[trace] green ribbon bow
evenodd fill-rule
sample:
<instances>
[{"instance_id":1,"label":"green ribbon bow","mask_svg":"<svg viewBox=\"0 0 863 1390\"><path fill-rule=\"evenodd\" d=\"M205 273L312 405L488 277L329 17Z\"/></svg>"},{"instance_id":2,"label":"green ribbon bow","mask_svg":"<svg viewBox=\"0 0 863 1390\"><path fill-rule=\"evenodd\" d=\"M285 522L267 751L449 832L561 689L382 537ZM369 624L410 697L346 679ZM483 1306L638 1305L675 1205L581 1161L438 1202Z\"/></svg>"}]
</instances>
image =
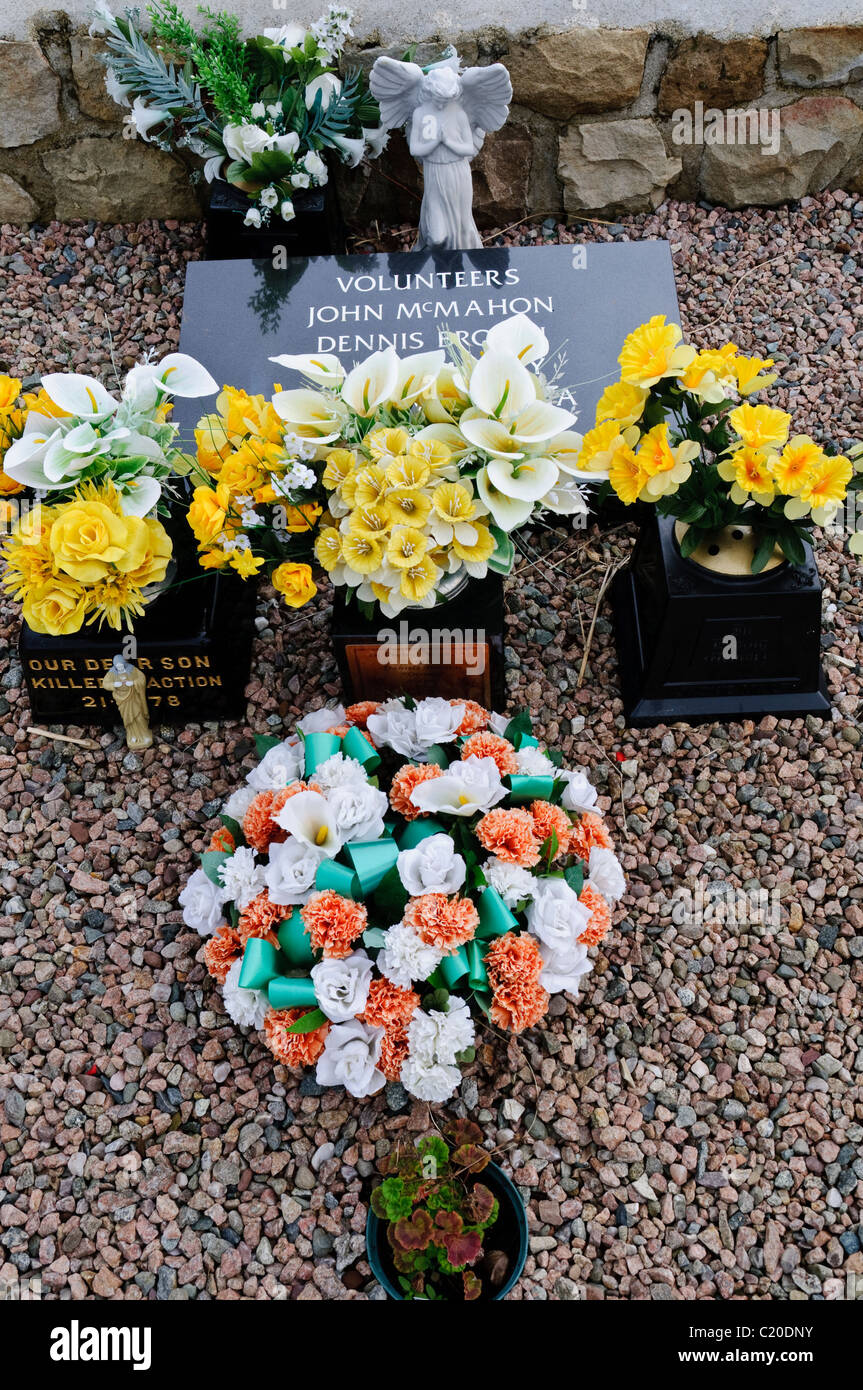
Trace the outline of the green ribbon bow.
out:
<instances>
[{"instance_id":1,"label":"green ribbon bow","mask_svg":"<svg viewBox=\"0 0 863 1390\"><path fill-rule=\"evenodd\" d=\"M309 976L287 975L288 970L311 965L314 961L314 955L298 909L294 907L290 916L281 923L276 934L279 942L279 948L274 947L271 942L261 938L250 938L247 942L240 971L239 984L241 988L257 990L266 989L269 1002L274 1009L283 1009L307 1005L315 1005L317 1001L313 982Z\"/></svg>"},{"instance_id":2,"label":"green ribbon bow","mask_svg":"<svg viewBox=\"0 0 863 1390\"><path fill-rule=\"evenodd\" d=\"M414 848L425 839L440 833L449 834L445 826L433 818L415 820L407 824L399 842L399 849L403 851Z\"/></svg>"},{"instance_id":3,"label":"green ribbon bow","mask_svg":"<svg viewBox=\"0 0 863 1390\"><path fill-rule=\"evenodd\" d=\"M434 988L444 987L451 990L466 978L469 986L477 994L491 996L484 959L491 939L501 936L519 925L517 919L493 887L487 886L479 896L478 907L480 921L474 939L457 949L454 954L444 957L429 981Z\"/></svg>"},{"instance_id":4,"label":"green ribbon bow","mask_svg":"<svg viewBox=\"0 0 863 1390\"><path fill-rule=\"evenodd\" d=\"M344 737L326 732L315 732L306 735L304 741L304 777L311 777L320 764L339 752L361 763L367 773L374 772L381 762L380 756L358 727L352 725Z\"/></svg>"},{"instance_id":5,"label":"green ribbon bow","mask_svg":"<svg viewBox=\"0 0 863 1390\"><path fill-rule=\"evenodd\" d=\"M506 776L503 780L510 790L510 798L513 802L520 803L530 802L536 800L549 800L552 794L554 785L554 778L550 775L531 775L514 774Z\"/></svg>"}]
</instances>

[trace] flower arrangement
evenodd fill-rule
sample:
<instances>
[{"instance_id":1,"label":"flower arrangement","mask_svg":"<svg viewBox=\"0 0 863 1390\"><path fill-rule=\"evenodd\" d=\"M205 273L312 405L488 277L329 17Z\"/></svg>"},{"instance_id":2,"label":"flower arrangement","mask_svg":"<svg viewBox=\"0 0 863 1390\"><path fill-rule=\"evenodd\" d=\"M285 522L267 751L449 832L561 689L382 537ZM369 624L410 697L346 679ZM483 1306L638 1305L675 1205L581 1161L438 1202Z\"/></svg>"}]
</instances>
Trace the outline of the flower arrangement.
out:
<instances>
[{"instance_id":1,"label":"flower arrangement","mask_svg":"<svg viewBox=\"0 0 863 1390\"><path fill-rule=\"evenodd\" d=\"M58 637L78 631L86 623L106 623L116 631L144 612L148 587L164 581L172 553L171 541L156 513L169 478L186 470L182 454L172 445L178 428L168 420L172 395L197 397L215 391L216 383L196 360L178 352L156 362L141 362L127 373L119 398L111 394L96 378L79 374L47 374L38 393L25 396L20 407L13 403L0 422L9 441L3 456L4 492L31 490L32 500L17 518L1 553L6 566L2 584L22 604L24 620L33 631ZM21 384L13 380L5 389L9 400Z\"/></svg>"},{"instance_id":2,"label":"flower arrangement","mask_svg":"<svg viewBox=\"0 0 863 1390\"><path fill-rule=\"evenodd\" d=\"M830 453L805 434L791 435L791 415L768 404L752 404L749 397L775 383L774 360L743 356L731 341L718 349L699 350L683 341L681 328L658 315L626 337L619 358L620 380L605 390L597 406L595 427L585 435L577 466L584 476L603 480L624 504L652 503L660 514L674 517L687 528L680 539L681 555L688 557L716 532L733 524L752 526L756 540L751 567L754 574L762 571L778 548L793 565L802 563L813 526L830 525L849 492L863 486L863 475L846 456Z\"/></svg>"},{"instance_id":3,"label":"flower arrangement","mask_svg":"<svg viewBox=\"0 0 863 1390\"><path fill-rule=\"evenodd\" d=\"M482 1130L470 1120L458 1119L442 1134L423 1136L415 1146L396 1145L379 1165L384 1179L372 1192L371 1207L376 1217L387 1222L387 1238L399 1284L406 1300L442 1301L460 1297L465 1301L476 1301L483 1291L482 1273L491 1285L503 1283L509 1258L503 1250L484 1251L485 1236L498 1221L500 1203L486 1184L476 1180L491 1158L481 1146Z\"/></svg>"},{"instance_id":4,"label":"flower arrangement","mask_svg":"<svg viewBox=\"0 0 863 1390\"><path fill-rule=\"evenodd\" d=\"M575 417L554 402L561 361L544 368L550 345L541 329L521 314L490 328L482 356L475 358L450 334L450 361L444 349L402 358L390 346L346 370L335 356L280 356L270 359L305 376L312 385L275 394L272 406L296 434L316 443L329 503L315 542L316 557L336 585L346 585L362 604L379 607L390 618L408 606L433 607L456 574L482 578L490 569L506 575L514 563L513 533L544 509L564 515L587 511L574 477L583 437L570 429Z\"/></svg>"},{"instance_id":5,"label":"flower arrangement","mask_svg":"<svg viewBox=\"0 0 863 1390\"><path fill-rule=\"evenodd\" d=\"M509 722L471 702L432 698L415 703L408 699L325 709L304 717L288 739L259 739L262 760L225 805L221 826L180 896L185 923L208 938L203 959L223 988L225 1008L236 1024L260 1029L275 1058L289 1067L315 1066L320 1085L344 1085L353 1096L366 1097L396 1079L419 1099L440 1103L453 1095L460 1081L459 1063L473 1057L475 1011L506 1031L518 1033L541 1022L553 992L577 994L580 978L592 968L588 950L604 938L625 882L586 774L561 769L559 755L540 750L525 712Z\"/></svg>"},{"instance_id":6,"label":"flower arrangement","mask_svg":"<svg viewBox=\"0 0 863 1390\"><path fill-rule=\"evenodd\" d=\"M205 179L223 178L251 196L245 223L261 227L276 211L286 222L295 216L293 201L296 191L328 183L327 151L354 167L366 155L375 157L386 144L387 134L379 125L379 111L359 68L339 78L336 68L351 27L352 10L336 4L307 29L293 22L244 40L236 16L199 7L207 22L200 34L171 0L147 5L153 36L148 42L141 31L137 9L118 19L101 0L92 31L106 34L107 91L118 103L130 107L124 134L151 142L164 150L187 149L204 160Z\"/></svg>"},{"instance_id":7,"label":"flower arrangement","mask_svg":"<svg viewBox=\"0 0 863 1390\"><path fill-rule=\"evenodd\" d=\"M6 473L3 466L5 457L12 444L22 436L27 413L34 406L36 397L33 393L22 394L22 381L7 375L0 374L0 499L7 499L26 490L24 484Z\"/></svg>"},{"instance_id":8,"label":"flower arrangement","mask_svg":"<svg viewBox=\"0 0 863 1390\"><path fill-rule=\"evenodd\" d=\"M217 396L216 411L201 418L195 432L198 480L188 518L199 547L199 563L205 568L230 568L246 579L265 571L289 607L300 607L317 593L308 559L313 558L312 543L326 494L311 463L315 458L316 444L289 431L268 400L228 386Z\"/></svg>"}]
</instances>

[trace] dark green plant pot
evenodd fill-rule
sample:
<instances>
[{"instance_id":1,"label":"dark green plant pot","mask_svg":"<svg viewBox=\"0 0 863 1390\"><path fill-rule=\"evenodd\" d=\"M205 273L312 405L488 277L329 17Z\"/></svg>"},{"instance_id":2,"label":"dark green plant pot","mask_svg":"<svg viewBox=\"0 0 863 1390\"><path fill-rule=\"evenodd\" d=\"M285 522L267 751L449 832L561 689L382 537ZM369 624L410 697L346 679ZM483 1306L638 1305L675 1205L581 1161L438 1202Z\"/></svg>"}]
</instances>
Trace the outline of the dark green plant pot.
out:
<instances>
[{"instance_id":1,"label":"dark green plant pot","mask_svg":"<svg viewBox=\"0 0 863 1390\"><path fill-rule=\"evenodd\" d=\"M500 1167L491 1162L478 1179L487 1185L499 1202L499 1215L497 1221L487 1234L491 1248L504 1250L510 1258L510 1268L504 1284L488 1297L488 1301L503 1300L520 1278L528 1254L528 1228L525 1208L517 1189ZM386 1233L387 1222L376 1216L370 1206L366 1228L367 1256L374 1276L384 1289L388 1298L397 1301L405 1301L392 1260Z\"/></svg>"}]
</instances>

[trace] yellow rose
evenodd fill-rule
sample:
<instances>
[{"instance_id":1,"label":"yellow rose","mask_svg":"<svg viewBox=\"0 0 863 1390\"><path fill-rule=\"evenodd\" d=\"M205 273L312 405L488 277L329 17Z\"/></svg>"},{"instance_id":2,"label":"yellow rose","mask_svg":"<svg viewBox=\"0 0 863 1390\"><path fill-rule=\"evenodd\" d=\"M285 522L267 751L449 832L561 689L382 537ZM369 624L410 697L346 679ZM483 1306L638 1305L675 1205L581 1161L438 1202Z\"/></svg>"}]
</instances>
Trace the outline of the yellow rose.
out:
<instances>
[{"instance_id":1,"label":"yellow rose","mask_svg":"<svg viewBox=\"0 0 863 1390\"><path fill-rule=\"evenodd\" d=\"M22 606L23 618L32 631L43 635L60 636L77 632L82 626L88 609L89 599L87 592L72 580L60 576L41 583L27 593Z\"/></svg>"},{"instance_id":2,"label":"yellow rose","mask_svg":"<svg viewBox=\"0 0 863 1390\"><path fill-rule=\"evenodd\" d=\"M0 497L8 497L24 491L24 485L20 483L8 475L0 467Z\"/></svg>"},{"instance_id":3,"label":"yellow rose","mask_svg":"<svg viewBox=\"0 0 863 1390\"><path fill-rule=\"evenodd\" d=\"M0 375L0 413L4 413L12 409L21 391L21 380L7 375Z\"/></svg>"},{"instance_id":4,"label":"yellow rose","mask_svg":"<svg viewBox=\"0 0 863 1390\"><path fill-rule=\"evenodd\" d=\"M60 510L52 526L50 544L55 565L73 578L85 583L93 583L106 577L112 567L132 568L143 559L145 540L140 534L139 527L146 531L139 519L119 516L101 501L75 501ZM131 557L131 566L122 563Z\"/></svg>"},{"instance_id":5,"label":"yellow rose","mask_svg":"<svg viewBox=\"0 0 863 1390\"><path fill-rule=\"evenodd\" d=\"M277 567L270 576L273 584L288 606L296 608L304 605L312 599L317 592L310 565L286 562Z\"/></svg>"},{"instance_id":6,"label":"yellow rose","mask_svg":"<svg viewBox=\"0 0 863 1390\"><path fill-rule=\"evenodd\" d=\"M146 517L141 520L146 534L146 551L143 561L136 567L128 572L129 579L140 588L163 581L172 555L172 542L162 524L155 518Z\"/></svg>"},{"instance_id":7,"label":"yellow rose","mask_svg":"<svg viewBox=\"0 0 863 1390\"><path fill-rule=\"evenodd\" d=\"M203 545L212 543L221 532L224 526L230 502L230 492L220 483L215 490L205 487L194 488L193 499L187 514L188 522L198 542Z\"/></svg>"},{"instance_id":8,"label":"yellow rose","mask_svg":"<svg viewBox=\"0 0 863 1390\"><path fill-rule=\"evenodd\" d=\"M194 432L196 442L198 463L210 473L218 475L224 461L232 448L223 420L217 415L211 414L201 418Z\"/></svg>"},{"instance_id":9,"label":"yellow rose","mask_svg":"<svg viewBox=\"0 0 863 1390\"><path fill-rule=\"evenodd\" d=\"M219 473L219 482L227 487L236 495L250 495L265 482L265 473L261 466L261 461L248 445L242 445L235 453L225 460Z\"/></svg>"}]
</instances>

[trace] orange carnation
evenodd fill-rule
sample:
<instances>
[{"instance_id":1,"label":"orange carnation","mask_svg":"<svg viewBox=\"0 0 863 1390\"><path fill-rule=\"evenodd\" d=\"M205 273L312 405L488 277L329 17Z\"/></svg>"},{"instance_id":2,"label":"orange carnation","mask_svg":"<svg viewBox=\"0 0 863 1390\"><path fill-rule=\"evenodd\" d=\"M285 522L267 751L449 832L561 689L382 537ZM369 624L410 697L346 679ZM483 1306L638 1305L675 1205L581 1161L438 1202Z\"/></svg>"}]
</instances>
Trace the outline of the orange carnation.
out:
<instances>
[{"instance_id":1,"label":"orange carnation","mask_svg":"<svg viewBox=\"0 0 863 1390\"><path fill-rule=\"evenodd\" d=\"M570 851L576 854L587 863L591 851L592 847L613 848L613 841L606 830L601 817L593 813L584 813L578 821L571 827L570 844Z\"/></svg>"},{"instance_id":2,"label":"orange carnation","mask_svg":"<svg viewBox=\"0 0 863 1390\"><path fill-rule=\"evenodd\" d=\"M273 903L270 899L268 892L264 890L251 901L239 917L238 930L243 946L251 938L265 938L278 948L278 940L274 929L287 915L286 909Z\"/></svg>"},{"instance_id":3,"label":"orange carnation","mask_svg":"<svg viewBox=\"0 0 863 1390\"><path fill-rule=\"evenodd\" d=\"M370 986L365 1011L358 1017L370 1026L383 1027L384 1033L378 1065L388 1081L394 1081L400 1078L402 1066L409 1052L407 1026L420 1001L418 994L414 990L400 988L384 977L380 977L373 980Z\"/></svg>"},{"instance_id":4,"label":"orange carnation","mask_svg":"<svg viewBox=\"0 0 863 1390\"><path fill-rule=\"evenodd\" d=\"M479 919L477 910L470 899L457 897L451 900L443 893L428 893L409 900L402 919L425 943L448 954L453 954L458 947L473 939Z\"/></svg>"},{"instance_id":5,"label":"orange carnation","mask_svg":"<svg viewBox=\"0 0 863 1390\"><path fill-rule=\"evenodd\" d=\"M378 1062L378 1066L387 1081L398 1081L401 1076L402 1067L409 1053L410 1047L407 1031L403 1028L392 1028L384 1030Z\"/></svg>"},{"instance_id":6,"label":"orange carnation","mask_svg":"<svg viewBox=\"0 0 863 1390\"><path fill-rule=\"evenodd\" d=\"M513 745L503 738L491 732L477 732L467 739L462 747L462 759L474 756L479 758L491 757L496 764L501 776L517 773L518 765Z\"/></svg>"},{"instance_id":7,"label":"orange carnation","mask_svg":"<svg viewBox=\"0 0 863 1390\"><path fill-rule=\"evenodd\" d=\"M577 939L586 946L597 946L604 938L611 926L611 910L605 897L588 882L583 887L579 897L581 904L590 911L591 917L587 926Z\"/></svg>"},{"instance_id":8,"label":"orange carnation","mask_svg":"<svg viewBox=\"0 0 863 1390\"><path fill-rule=\"evenodd\" d=\"M353 942L365 929L367 922L367 910L363 905L343 896L330 888L314 894L300 910L302 919L314 950L322 951L325 957L342 958L350 954Z\"/></svg>"},{"instance_id":9,"label":"orange carnation","mask_svg":"<svg viewBox=\"0 0 863 1390\"><path fill-rule=\"evenodd\" d=\"M538 863L540 856L533 817L527 810L496 808L486 814L477 824L476 834L484 848L504 861L524 867L530 867Z\"/></svg>"},{"instance_id":10,"label":"orange carnation","mask_svg":"<svg viewBox=\"0 0 863 1390\"><path fill-rule=\"evenodd\" d=\"M239 932L226 924L207 940L204 952L204 961L209 972L219 983L223 984L232 965L243 953L243 941Z\"/></svg>"},{"instance_id":11,"label":"orange carnation","mask_svg":"<svg viewBox=\"0 0 863 1390\"><path fill-rule=\"evenodd\" d=\"M530 812L533 819L536 833L541 845L550 838L553 832L557 834L558 848L554 858L567 853L571 839L572 824L565 810L547 801L538 800L531 803Z\"/></svg>"},{"instance_id":12,"label":"orange carnation","mask_svg":"<svg viewBox=\"0 0 863 1390\"><path fill-rule=\"evenodd\" d=\"M311 1010L305 1008L292 1008L281 1010L270 1010L263 1021L267 1045L277 1060L292 1068L299 1068L314 1064L322 1052L330 1025L328 1021L312 1032L292 1034L287 1031L296 1021Z\"/></svg>"},{"instance_id":13,"label":"orange carnation","mask_svg":"<svg viewBox=\"0 0 863 1390\"><path fill-rule=\"evenodd\" d=\"M389 798L392 809L408 820L413 820L423 813L410 800L411 795L416 786L428 780L442 775L442 770L437 764L430 763L417 766L410 764L403 766L393 777Z\"/></svg>"},{"instance_id":14,"label":"orange carnation","mask_svg":"<svg viewBox=\"0 0 863 1390\"><path fill-rule=\"evenodd\" d=\"M550 996L538 981L543 961L537 940L528 934L509 932L494 941L486 954L485 961L493 996L490 1014L493 1022L515 1033L519 1033L537 1024L546 1013Z\"/></svg>"},{"instance_id":15,"label":"orange carnation","mask_svg":"<svg viewBox=\"0 0 863 1390\"><path fill-rule=\"evenodd\" d=\"M379 707L379 702L370 700L353 703L345 710L346 718L349 724L365 729L368 717L376 712Z\"/></svg>"},{"instance_id":16,"label":"orange carnation","mask_svg":"<svg viewBox=\"0 0 863 1390\"><path fill-rule=\"evenodd\" d=\"M490 713L474 700L450 700L452 706L464 704L464 714L462 722L455 733L460 736L467 736L487 728L490 718Z\"/></svg>"},{"instance_id":17,"label":"orange carnation","mask_svg":"<svg viewBox=\"0 0 863 1390\"><path fill-rule=\"evenodd\" d=\"M233 835L226 826L222 826L213 832L208 848L209 851L217 851L232 854L236 847L235 841Z\"/></svg>"},{"instance_id":18,"label":"orange carnation","mask_svg":"<svg viewBox=\"0 0 863 1390\"><path fill-rule=\"evenodd\" d=\"M250 804L243 819L243 833L249 845L257 852L263 854L267 853L272 843L284 842L287 838L287 832L276 823L275 816L288 798L286 794L290 789L283 791L264 790L258 793Z\"/></svg>"}]
</instances>

